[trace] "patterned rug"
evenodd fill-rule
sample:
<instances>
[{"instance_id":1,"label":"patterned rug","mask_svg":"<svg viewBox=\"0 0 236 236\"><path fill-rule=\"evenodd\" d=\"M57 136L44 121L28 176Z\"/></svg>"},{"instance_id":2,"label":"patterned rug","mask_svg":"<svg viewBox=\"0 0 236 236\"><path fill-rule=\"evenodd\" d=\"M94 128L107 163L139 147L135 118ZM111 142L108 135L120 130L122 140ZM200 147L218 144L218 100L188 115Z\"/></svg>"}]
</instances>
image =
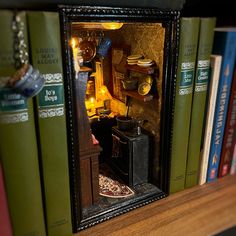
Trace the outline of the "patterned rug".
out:
<instances>
[{"instance_id":1,"label":"patterned rug","mask_svg":"<svg viewBox=\"0 0 236 236\"><path fill-rule=\"evenodd\" d=\"M99 174L99 194L106 197L117 198L123 198L128 197L134 195L134 191L132 190L126 185L116 180L113 180L113 179L102 174Z\"/></svg>"}]
</instances>

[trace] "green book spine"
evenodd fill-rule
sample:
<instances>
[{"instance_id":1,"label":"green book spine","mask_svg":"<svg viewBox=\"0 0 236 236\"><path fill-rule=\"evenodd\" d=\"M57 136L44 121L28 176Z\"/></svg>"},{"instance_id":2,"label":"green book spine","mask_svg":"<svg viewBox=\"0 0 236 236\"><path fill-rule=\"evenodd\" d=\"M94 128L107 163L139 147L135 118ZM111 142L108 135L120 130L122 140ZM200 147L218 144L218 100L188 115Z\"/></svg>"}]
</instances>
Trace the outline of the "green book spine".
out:
<instances>
[{"instance_id":1,"label":"green book spine","mask_svg":"<svg viewBox=\"0 0 236 236\"><path fill-rule=\"evenodd\" d=\"M200 159L200 153L202 133L204 117L206 99L208 82L209 82L210 57L212 50L214 35L214 30L216 22L216 18L212 17L213 18L201 18L200 21L199 42L198 47L198 53L196 67L196 73L194 85L194 89L193 98L191 119L190 132L188 148L188 153L186 175L185 188L188 188L197 185L198 181L198 175Z\"/></svg>"},{"instance_id":2,"label":"green book spine","mask_svg":"<svg viewBox=\"0 0 236 236\"><path fill-rule=\"evenodd\" d=\"M185 178L186 168L187 154L189 134L190 124L190 120L192 101L192 97L193 85L195 70L195 65L197 52L200 17L183 17L180 21L180 33L178 65L177 72L176 89L174 110L173 133L171 159L170 177L169 194L174 193L184 189L185 185Z\"/></svg>"},{"instance_id":3,"label":"green book spine","mask_svg":"<svg viewBox=\"0 0 236 236\"><path fill-rule=\"evenodd\" d=\"M42 236L46 235L45 228L43 207L38 157L38 153L35 128L33 109L32 99L26 99L5 86L4 82L15 72L14 60L12 23L13 15L12 11L2 10L0 12L0 73L0 155L3 167L7 194L8 201L13 230L14 235L28 236L29 235ZM27 36L26 15L24 11L18 14L24 26L24 36L26 45L28 46Z\"/></svg>"},{"instance_id":4,"label":"green book spine","mask_svg":"<svg viewBox=\"0 0 236 236\"><path fill-rule=\"evenodd\" d=\"M37 109L37 115L40 147L41 151L42 171L43 175L47 226L47 232L49 236L68 236L72 234L71 213L70 197L68 159L66 121L64 103L64 92L61 47L59 16L57 12L44 12L28 12L29 34L31 49L32 64L36 68L43 74L46 82L44 87L36 98Z\"/></svg>"}]
</instances>

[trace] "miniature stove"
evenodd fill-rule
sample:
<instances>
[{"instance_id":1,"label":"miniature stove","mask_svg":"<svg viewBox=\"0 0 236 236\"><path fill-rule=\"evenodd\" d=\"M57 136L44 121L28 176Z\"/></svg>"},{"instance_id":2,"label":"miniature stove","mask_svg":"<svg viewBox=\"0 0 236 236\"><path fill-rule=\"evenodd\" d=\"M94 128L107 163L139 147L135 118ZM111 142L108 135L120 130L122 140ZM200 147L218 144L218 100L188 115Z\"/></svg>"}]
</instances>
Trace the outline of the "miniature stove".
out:
<instances>
[{"instance_id":1,"label":"miniature stove","mask_svg":"<svg viewBox=\"0 0 236 236\"><path fill-rule=\"evenodd\" d=\"M142 132L139 136L132 131L121 131L116 127L112 127L112 154L109 160L109 164L114 171L128 186L135 186L135 185L148 182L149 171L150 151L150 136Z\"/></svg>"}]
</instances>

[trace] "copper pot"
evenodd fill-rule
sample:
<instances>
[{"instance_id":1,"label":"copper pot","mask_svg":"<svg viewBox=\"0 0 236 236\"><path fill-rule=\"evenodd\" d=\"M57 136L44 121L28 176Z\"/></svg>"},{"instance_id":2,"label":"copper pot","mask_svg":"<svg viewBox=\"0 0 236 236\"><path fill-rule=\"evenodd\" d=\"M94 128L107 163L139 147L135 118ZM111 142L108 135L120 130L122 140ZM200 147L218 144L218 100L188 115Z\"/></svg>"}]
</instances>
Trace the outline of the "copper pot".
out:
<instances>
[{"instance_id":1,"label":"copper pot","mask_svg":"<svg viewBox=\"0 0 236 236\"><path fill-rule=\"evenodd\" d=\"M84 62L89 62L95 57L96 53L96 45L94 41L90 41L86 39L81 42L80 41L79 47L82 53L82 57Z\"/></svg>"}]
</instances>

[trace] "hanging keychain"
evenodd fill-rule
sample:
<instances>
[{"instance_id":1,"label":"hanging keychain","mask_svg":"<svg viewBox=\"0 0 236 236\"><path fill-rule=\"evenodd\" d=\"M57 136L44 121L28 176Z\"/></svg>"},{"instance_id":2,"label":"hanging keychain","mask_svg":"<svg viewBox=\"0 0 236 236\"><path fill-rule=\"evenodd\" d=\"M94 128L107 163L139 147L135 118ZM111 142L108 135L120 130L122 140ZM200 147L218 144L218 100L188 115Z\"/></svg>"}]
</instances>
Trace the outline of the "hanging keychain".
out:
<instances>
[{"instance_id":1,"label":"hanging keychain","mask_svg":"<svg viewBox=\"0 0 236 236\"><path fill-rule=\"evenodd\" d=\"M44 77L40 74L39 70L35 69L30 65L28 61L29 57L27 50L27 48L24 37L24 28L25 26L19 15L20 14L15 13L13 19L12 24L12 28L14 36L14 43L13 47L14 51L14 59L16 71L13 75L8 81L7 85L13 88L17 92L21 94L26 97L32 97L36 95L40 92L43 87L45 82Z\"/></svg>"}]
</instances>

